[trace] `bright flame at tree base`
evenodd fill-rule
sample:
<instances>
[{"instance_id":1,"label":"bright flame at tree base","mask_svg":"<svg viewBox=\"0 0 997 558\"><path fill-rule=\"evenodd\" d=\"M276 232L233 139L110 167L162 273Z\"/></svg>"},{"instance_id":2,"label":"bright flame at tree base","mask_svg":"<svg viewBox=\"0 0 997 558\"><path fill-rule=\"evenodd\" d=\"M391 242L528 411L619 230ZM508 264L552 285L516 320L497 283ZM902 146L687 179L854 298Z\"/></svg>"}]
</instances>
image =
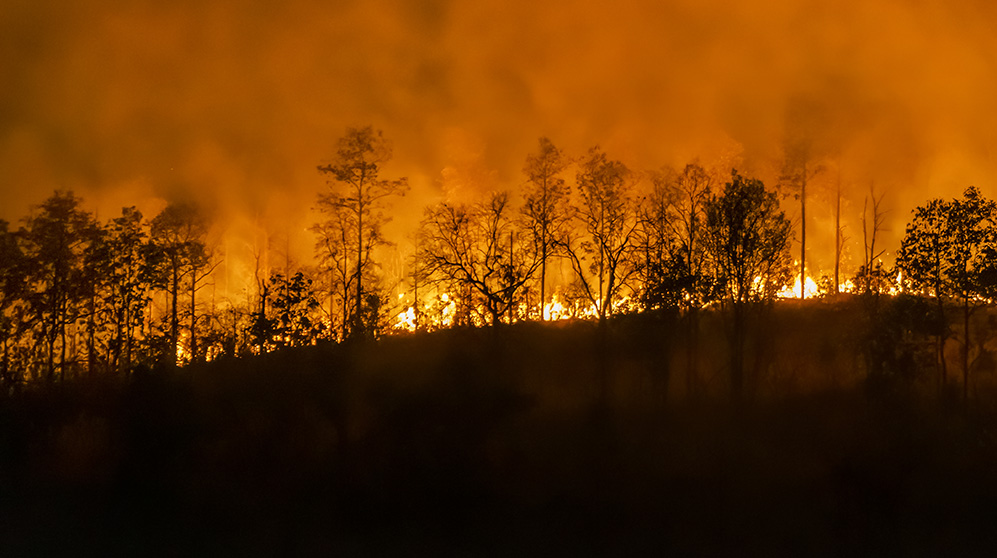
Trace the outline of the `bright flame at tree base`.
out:
<instances>
[{"instance_id":1,"label":"bright flame at tree base","mask_svg":"<svg viewBox=\"0 0 997 558\"><path fill-rule=\"evenodd\" d=\"M456 313L456 300L445 292L428 302L422 302L423 310L417 315L415 307L411 305L403 306L401 311L395 315L395 322L392 326L392 330L414 332L417 328L434 329L450 327L454 324ZM556 293L543 308L543 320L548 321L558 321L576 318L594 318L598 316L598 308L592 304L586 305L582 301L566 302ZM630 299L625 297L615 304L616 308L629 308ZM519 316L526 316L528 312L524 305L519 306ZM472 323L479 323L481 319L474 319Z\"/></svg>"},{"instance_id":2,"label":"bright flame at tree base","mask_svg":"<svg viewBox=\"0 0 997 558\"><path fill-rule=\"evenodd\" d=\"M792 286L785 287L775 295L780 298L800 298L800 276L797 275ZM812 298L822 295L821 291L817 284L810 276L805 277L805 298Z\"/></svg>"},{"instance_id":3,"label":"bright flame at tree base","mask_svg":"<svg viewBox=\"0 0 997 558\"><path fill-rule=\"evenodd\" d=\"M543 310L543 319L547 321L560 320L571 316L567 310L560 301L557 295L554 295L549 303L545 304Z\"/></svg>"},{"instance_id":4,"label":"bright flame at tree base","mask_svg":"<svg viewBox=\"0 0 997 558\"><path fill-rule=\"evenodd\" d=\"M444 292L429 301L421 303L423 310L417 315L416 309L413 305L402 306L402 310L395 315L395 322L391 328L395 331L415 332L417 327L430 330L454 326L457 306L455 298ZM583 303L579 300L563 300L559 294L554 294L549 302L543 306L543 320L552 322L573 319L595 319L599 314L597 305ZM805 279L805 298L810 299L833 294L831 281L826 277L822 279L820 284L808 275ZM776 297L782 299L800 299L800 278L797 274L792 284L784 287L776 293ZM613 303L614 313L641 311L640 305L629 297L623 297ZM854 293L858 289L851 279L838 284L838 293ZM521 304L518 311L520 317L530 314L529 310ZM886 292L892 295L897 293L896 287L892 287ZM481 326L481 318L471 321ZM758 277L756 283L762 280Z\"/></svg>"}]
</instances>

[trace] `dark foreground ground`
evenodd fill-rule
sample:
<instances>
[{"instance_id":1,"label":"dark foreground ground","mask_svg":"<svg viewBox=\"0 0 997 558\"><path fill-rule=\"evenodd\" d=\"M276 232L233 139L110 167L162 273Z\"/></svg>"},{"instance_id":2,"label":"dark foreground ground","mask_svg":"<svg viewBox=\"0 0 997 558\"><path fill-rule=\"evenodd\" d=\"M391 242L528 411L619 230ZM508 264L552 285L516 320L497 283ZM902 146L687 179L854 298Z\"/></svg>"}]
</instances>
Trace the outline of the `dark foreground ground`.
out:
<instances>
[{"instance_id":1,"label":"dark foreground ground","mask_svg":"<svg viewBox=\"0 0 997 558\"><path fill-rule=\"evenodd\" d=\"M903 390L871 392L864 383L807 389L735 403L722 395L676 396L679 374L657 329L623 332L608 353L598 351L598 333L589 325L557 328L523 327L498 334L476 331L390 339L376 346L351 349L317 347L250 360L221 362L177 371L146 371L127 378L81 380L34 389L0 401L0 555L435 556L661 555L932 556L992 555L997 546L997 416L982 399L969 406Z\"/></svg>"}]
</instances>

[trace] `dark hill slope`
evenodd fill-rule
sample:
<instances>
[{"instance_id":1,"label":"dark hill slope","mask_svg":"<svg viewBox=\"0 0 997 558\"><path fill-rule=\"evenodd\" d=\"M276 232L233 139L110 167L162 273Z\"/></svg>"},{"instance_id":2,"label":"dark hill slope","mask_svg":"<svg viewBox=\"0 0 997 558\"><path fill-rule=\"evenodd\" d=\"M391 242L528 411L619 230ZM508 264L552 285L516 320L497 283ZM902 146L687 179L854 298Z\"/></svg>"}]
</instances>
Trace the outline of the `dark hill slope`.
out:
<instances>
[{"instance_id":1,"label":"dark hill slope","mask_svg":"<svg viewBox=\"0 0 997 558\"><path fill-rule=\"evenodd\" d=\"M756 376L752 396L732 404L725 395L723 324L716 316L703 316L697 393L685 395L687 325L679 319L642 317L619 320L602 330L590 323L521 326L392 337L364 347L318 346L249 359L220 361L180 370L137 372L129 378L92 378L34 387L0 401L0 539L4 556L31 555L629 555L668 551L684 555L969 555L994 549L997 502L997 414L982 395L965 406L937 398L927 367L919 374L893 374L870 389L865 370L868 331L855 305L782 305L758 321L751 357Z\"/></svg>"}]
</instances>

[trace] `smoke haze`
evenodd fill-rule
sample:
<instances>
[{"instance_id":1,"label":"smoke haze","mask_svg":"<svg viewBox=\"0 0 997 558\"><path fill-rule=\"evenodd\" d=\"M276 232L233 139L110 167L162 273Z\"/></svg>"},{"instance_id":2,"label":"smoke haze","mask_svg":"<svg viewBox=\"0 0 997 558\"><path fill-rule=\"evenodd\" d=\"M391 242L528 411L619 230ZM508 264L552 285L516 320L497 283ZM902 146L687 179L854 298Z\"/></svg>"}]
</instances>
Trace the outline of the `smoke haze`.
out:
<instances>
[{"instance_id":1,"label":"smoke haze","mask_svg":"<svg viewBox=\"0 0 997 558\"><path fill-rule=\"evenodd\" d=\"M993 197L997 126L997 5L986 1L700 1L455 2L440 0L194 2L7 0L0 9L0 215L14 221L56 189L73 189L105 218L123 205L138 204L150 217L169 200L196 199L234 230L261 223L272 229L285 228L305 255L310 249L309 224L316 195L325 185L315 166L328 160L346 126L372 124L393 141L395 155L385 174L409 177L414 189L398 207L390 232L400 244L417 223L424 205L443 196L465 200L492 188L515 188L523 183L522 162L542 134L575 156L596 144L634 169L646 170L698 160L707 165L734 164L774 186L787 129L802 133L811 141L813 158L826 169L814 179L812 251L825 269L834 246L827 192L839 178L846 191L846 234L859 243L862 202L871 185L884 194L890 229L883 240L891 252L897 247L911 208L932 196L956 197L971 183Z\"/></svg>"}]
</instances>

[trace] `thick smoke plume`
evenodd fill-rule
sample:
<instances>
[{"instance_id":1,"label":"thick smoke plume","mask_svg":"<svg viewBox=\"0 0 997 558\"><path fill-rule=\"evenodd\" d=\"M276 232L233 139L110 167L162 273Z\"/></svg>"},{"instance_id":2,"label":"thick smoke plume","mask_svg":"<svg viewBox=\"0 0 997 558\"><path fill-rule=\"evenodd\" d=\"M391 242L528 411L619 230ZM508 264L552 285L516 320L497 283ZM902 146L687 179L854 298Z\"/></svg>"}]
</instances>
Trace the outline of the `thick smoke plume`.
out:
<instances>
[{"instance_id":1,"label":"thick smoke plume","mask_svg":"<svg viewBox=\"0 0 997 558\"><path fill-rule=\"evenodd\" d=\"M222 227L241 237L258 227L291 236L301 259L310 253L309 223L316 193L325 186L315 167L327 160L346 126L373 124L393 140L395 157L386 173L410 178L414 188L388 231L400 245L419 220L423 205L442 196L469 197L490 188L515 188L523 183L522 162L542 134L575 155L596 144L635 169L648 170L698 159L705 164L732 164L775 185L788 129L806 136L822 173L814 179L811 245L818 267L828 268L833 248L829 191L841 180L850 239L861 239L858 217L870 187L886 195L889 227L883 242L895 250L911 208L932 196L954 197L972 183L992 197L997 143L997 4L983 0L805 1L577 1L571 2L402 0L161 2L12 0L0 8L0 217L15 220L55 189L73 189L107 217L124 205L139 204L149 217L169 200L193 199L211 208Z\"/></svg>"}]
</instances>

